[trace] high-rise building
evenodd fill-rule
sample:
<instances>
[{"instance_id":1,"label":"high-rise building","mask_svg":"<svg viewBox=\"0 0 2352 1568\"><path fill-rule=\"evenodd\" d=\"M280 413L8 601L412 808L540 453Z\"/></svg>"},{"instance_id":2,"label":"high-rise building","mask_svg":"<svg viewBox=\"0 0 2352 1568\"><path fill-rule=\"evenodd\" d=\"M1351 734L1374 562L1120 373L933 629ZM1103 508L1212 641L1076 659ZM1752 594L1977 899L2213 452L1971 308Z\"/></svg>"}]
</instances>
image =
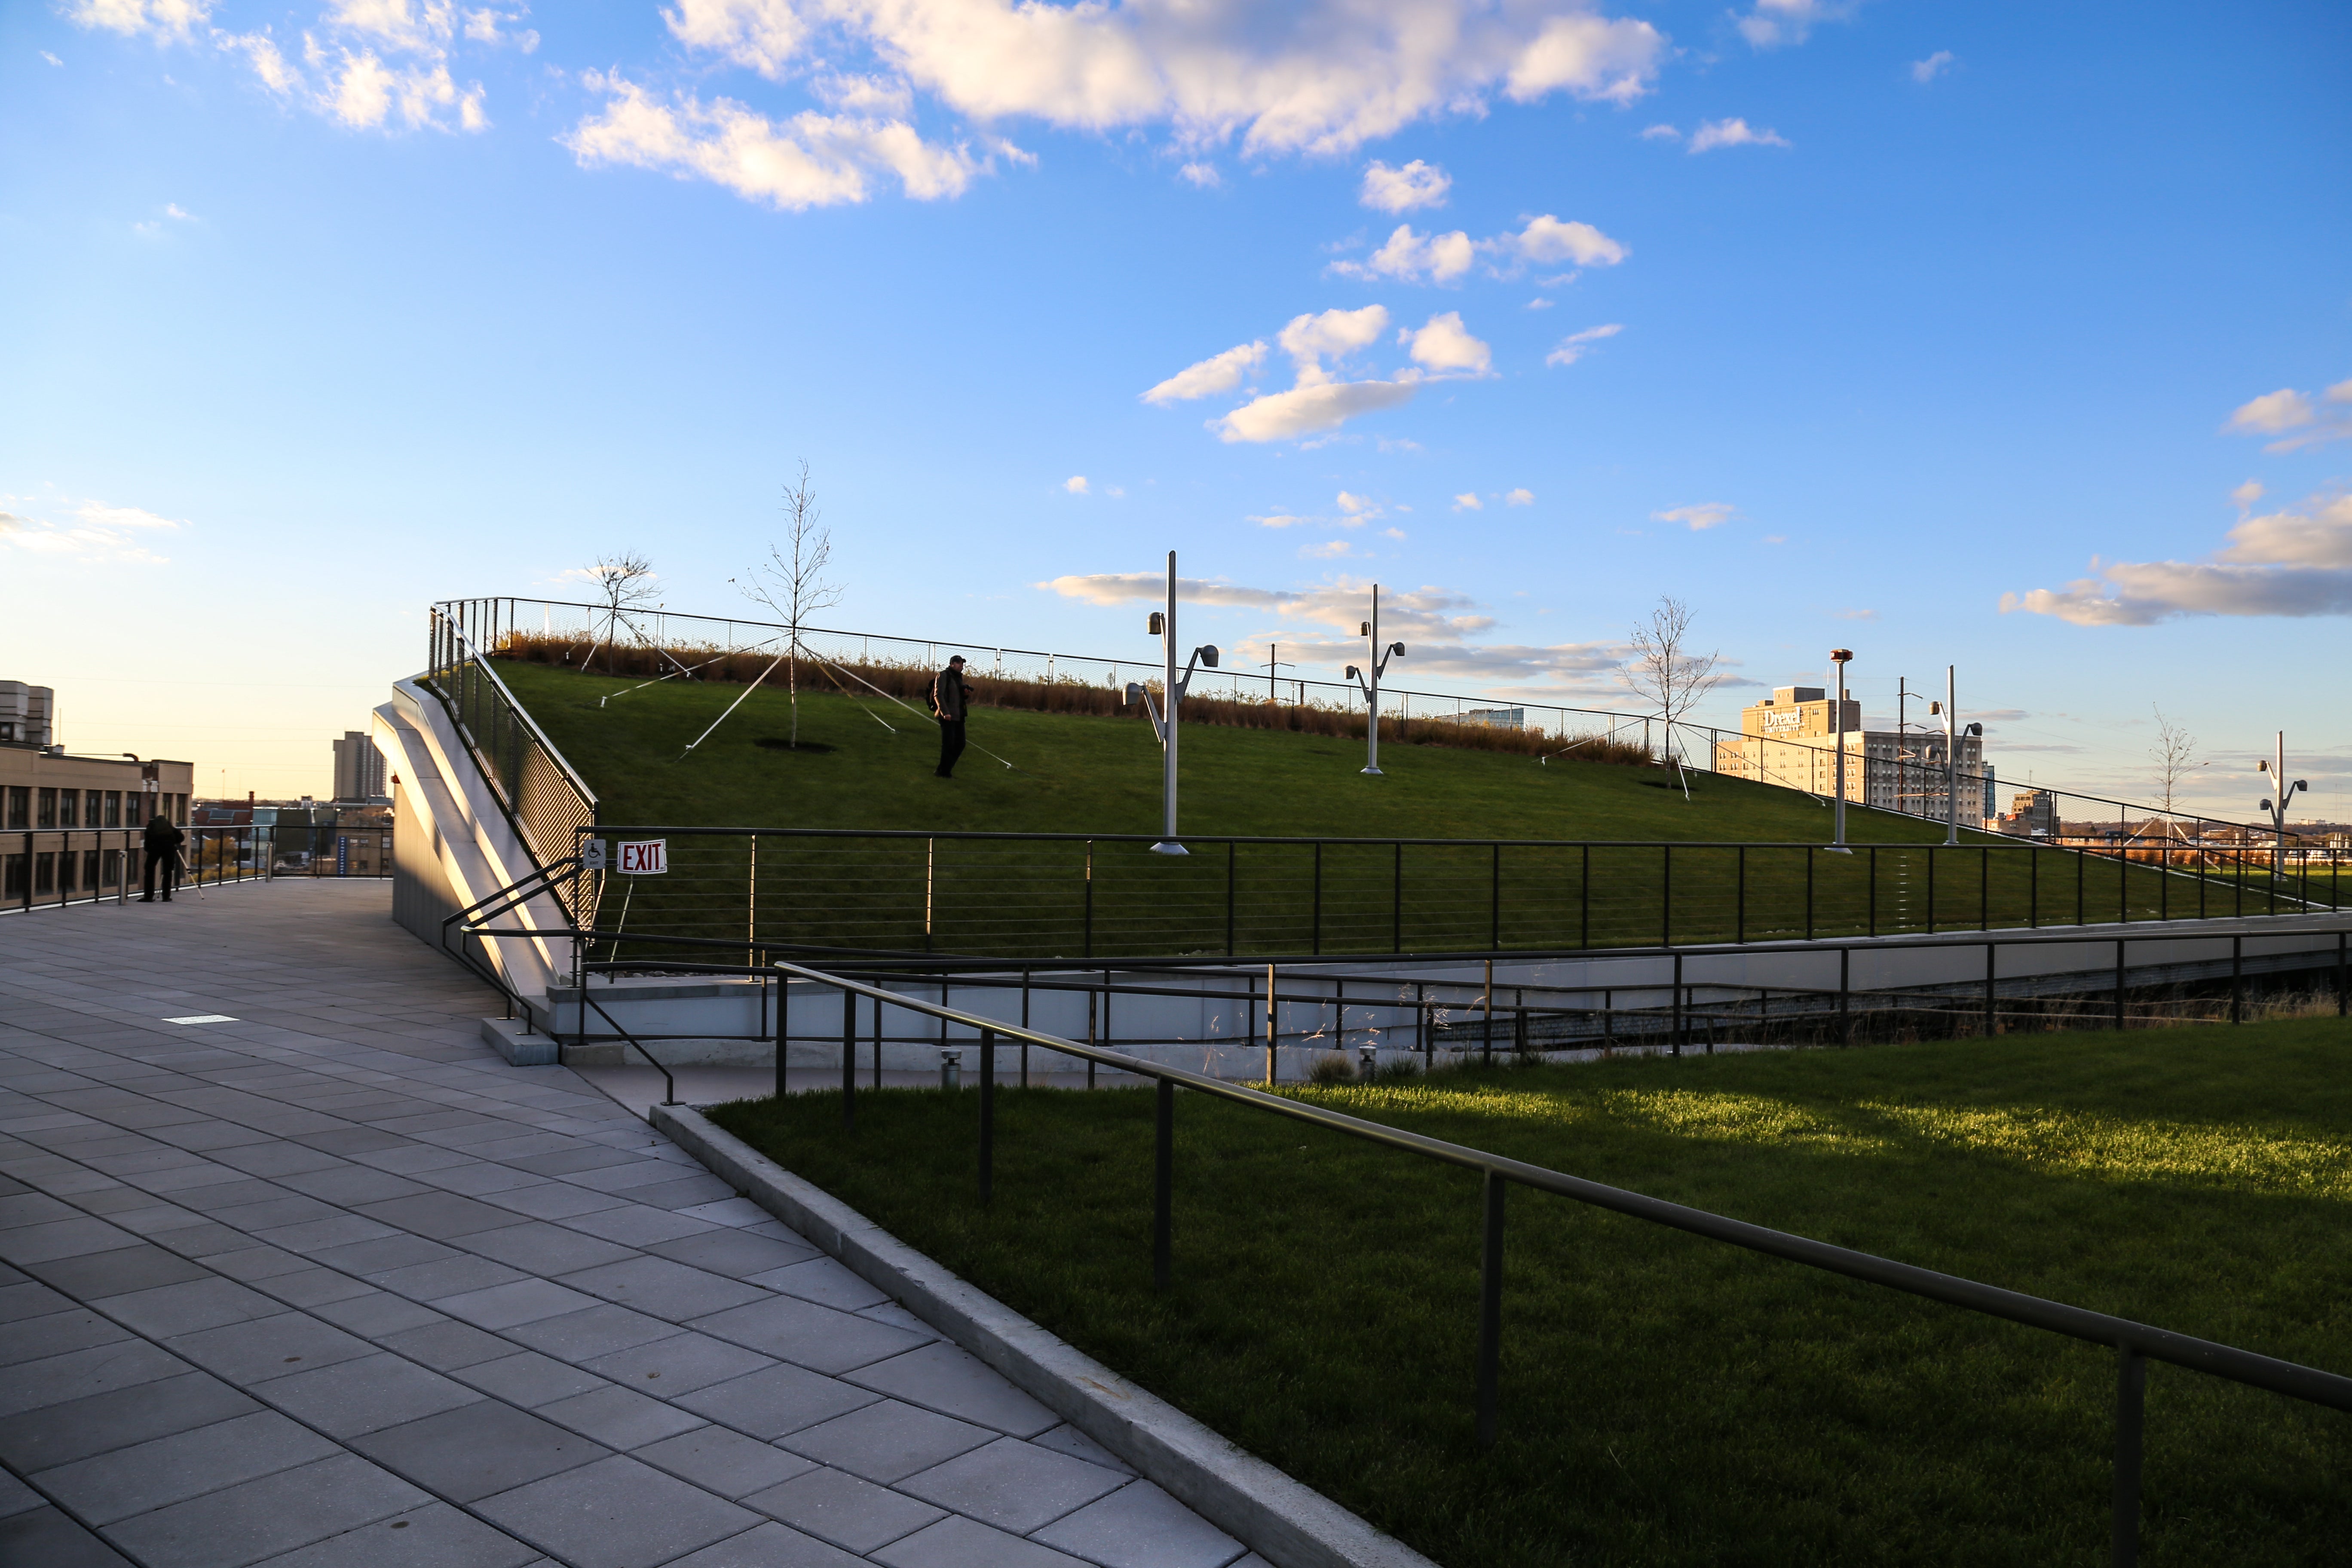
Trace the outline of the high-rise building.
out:
<instances>
[{"instance_id":1,"label":"high-rise building","mask_svg":"<svg viewBox=\"0 0 2352 1568\"><path fill-rule=\"evenodd\" d=\"M1840 729L1845 752L1845 798L1851 802L1941 821L1948 818L1950 786L1942 731L1864 730L1859 700L1847 698L1841 723L1836 703L1822 688L1786 687L1742 710L1742 734L1717 743L1715 771L1828 796L1835 794ZM1995 815L1993 768L1983 760L1981 738L1962 733L1958 739L1958 820L1976 829Z\"/></svg>"},{"instance_id":2,"label":"high-rise building","mask_svg":"<svg viewBox=\"0 0 2352 1568\"><path fill-rule=\"evenodd\" d=\"M363 731L347 731L341 739L333 742L333 800L340 802L366 802L385 795L385 764L382 754Z\"/></svg>"}]
</instances>

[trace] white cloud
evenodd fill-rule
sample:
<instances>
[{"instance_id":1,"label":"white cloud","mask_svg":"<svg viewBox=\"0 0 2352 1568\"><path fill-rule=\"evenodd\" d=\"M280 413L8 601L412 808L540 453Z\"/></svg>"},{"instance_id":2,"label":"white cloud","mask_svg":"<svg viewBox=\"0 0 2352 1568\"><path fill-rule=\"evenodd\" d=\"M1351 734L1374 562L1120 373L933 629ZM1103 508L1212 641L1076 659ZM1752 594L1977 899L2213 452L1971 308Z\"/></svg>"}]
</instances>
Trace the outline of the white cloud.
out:
<instances>
[{"instance_id":1,"label":"white cloud","mask_svg":"<svg viewBox=\"0 0 2352 1568\"><path fill-rule=\"evenodd\" d=\"M1496 249L1538 266L1569 262L1580 267L1617 265L1630 257L1630 248L1589 224L1579 221L1562 221L1549 214L1532 218L1517 235L1505 235L1487 244Z\"/></svg>"},{"instance_id":2,"label":"white cloud","mask_svg":"<svg viewBox=\"0 0 2352 1568\"><path fill-rule=\"evenodd\" d=\"M1581 331L1562 340L1546 357L1546 365L1564 367L1575 363L1589 352L1592 344L1619 334L1623 329L1622 323L1608 323Z\"/></svg>"},{"instance_id":3,"label":"white cloud","mask_svg":"<svg viewBox=\"0 0 2352 1568\"><path fill-rule=\"evenodd\" d=\"M1248 521L1266 528L1279 529L1300 525L1316 520L1287 513L1273 513L1275 514L1249 516Z\"/></svg>"},{"instance_id":4,"label":"white cloud","mask_svg":"<svg viewBox=\"0 0 2352 1568\"><path fill-rule=\"evenodd\" d=\"M2260 500L2266 492L2265 488L2260 481L2251 479L2231 491L2231 500L2243 511Z\"/></svg>"},{"instance_id":5,"label":"white cloud","mask_svg":"<svg viewBox=\"0 0 2352 1568\"><path fill-rule=\"evenodd\" d=\"M1624 651L1614 645L1592 643L1537 646L1473 641L1496 630L1497 622L1465 594L1433 584L1407 590L1386 584L1381 596L1382 630L1409 644L1406 665L1416 679L1468 681L1558 697L1576 689L1601 695ZM1336 666L1360 658L1362 645L1357 629L1366 612L1371 583L1345 576L1304 591L1273 590L1194 579L1180 579L1178 591L1187 605L1223 609L1259 610L1277 618L1264 635L1246 634L1236 641L1281 640L1286 657ZM1163 574L1137 573L1066 576L1035 585L1043 590L1102 606L1160 602L1167 586Z\"/></svg>"},{"instance_id":6,"label":"white cloud","mask_svg":"<svg viewBox=\"0 0 2352 1568\"><path fill-rule=\"evenodd\" d=\"M1342 538L1333 539L1301 546L1297 554L1303 559L1331 559L1347 557L1354 553L1354 549L1349 541Z\"/></svg>"},{"instance_id":7,"label":"white cloud","mask_svg":"<svg viewBox=\"0 0 2352 1568\"><path fill-rule=\"evenodd\" d=\"M1337 496L1336 503L1344 515L1339 520L1343 527L1358 527L1385 515L1384 508L1370 498L1354 494L1343 489Z\"/></svg>"},{"instance_id":8,"label":"white cloud","mask_svg":"<svg viewBox=\"0 0 2352 1568\"><path fill-rule=\"evenodd\" d=\"M2267 445L2266 451L2282 452L2352 437L2352 378L2327 387L2319 399L2288 387L2253 398L2234 410L2223 427L2226 432L2245 435L2272 435L2283 437Z\"/></svg>"},{"instance_id":9,"label":"white cloud","mask_svg":"<svg viewBox=\"0 0 2352 1568\"><path fill-rule=\"evenodd\" d=\"M1753 11L1737 20L1738 28L1753 47L1763 48L1803 42L1816 22L1842 19L1852 10L1852 5L1836 0L1757 0Z\"/></svg>"},{"instance_id":10,"label":"white cloud","mask_svg":"<svg viewBox=\"0 0 2352 1568\"><path fill-rule=\"evenodd\" d=\"M160 44L189 41L195 31L208 25L211 8L210 0L73 0L64 8L68 20L82 28L109 30L127 37L146 37Z\"/></svg>"},{"instance_id":11,"label":"white cloud","mask_svg":"<svg viewBox=\"0 0 2352 1568\"><path fill-rule=\"evenodd\" d=\"M1435 374L1484 376L1491 373L1491 346L1467 332L1458 310L1433 316L1419 331L1400 332L1400 341L1410 342L1410 354L1416 363Z\"/></svg>"},{"instance_id":12,"label":"white cloud","mask_svg":"<svg viewBox=\"0 0 2352 1568\"><path fill-rule=\"evenodd\" d=\"M1199 188L1207 189L1219 188L1223 184L1222 174L1213 164L1201 162L1188 162L1179 169L1180 177Z\"/></svg>"},{"instance_id":13,"label":"white cloud","mask_svg":"<svg viewBox=\"0 0 2352 1568\"><path fill-rule=\"evenodd\" d=\"M1548 310L1554 307L1554 301L1549 298L1538 297L1528 300L1523 308L1531 310Z\"/></svg>"},{"instance_id":14,"label":"white cloud","mask_svg":"<svg viewBox=\"0 0 2352 1568\"><path fill-rule=\"evenodd\" d=\"M1686 524L1694 532L1712 529L1738 516L1738 509L1731 504L1719 502L1704 502L1653 512L1653 520Z\"/></svg>"},{"instance_id":15,"label":"white cloud","mask_svg":"<svg viewBox=\"0 0 2352 1568\"><path fill-rule=\"evenodd\" d=\"M2299 507L2242 520L2227 533L2228 543L2205 562L2091 563L2095 576L2073 581L2065 588L2002 595L2002 612L2021 609L2085 626L2148 625L2185 616L2292 616L2352 615L2352 494L2310 498Z\"/></svg>"},{"instance_id":16,"label":"white cloud","mask_svg":"<svg viewBox=\"0 0 2352 1568\"><path fill-rule=\"evenodd\" d=\"M1682 134L1676 127L1669 123L1656 123L1646 128L1639 133L1642 140L1663 140L1679 142Z\"/></svg>"},{"instance_id":17,"label":"white cloud","mask_svg":"<svg viewBox=\"0 0 2352 1568\"><path fill-rule=\"evenodd\" d=\"M1395 169L1376 159L1366 167L1359 197L1363 206L1395 214L1444 204L1452 181L1442 169L1417 159Z\"/></svg>"},{"instance_id":18,"label":"white cloud","mask_svg":"<svg viewBox=\"0 0 2352 1568\"><path fill-rule=\"evenodd\" d=\"M1665 40L1645 21L1606 17L1573 0L1566 16L1467 0L1307 0L1304 15L1273 20L1256 7L1167 3L1049 5L1013 0L679 0L665 17L679 40L782 80L811 58L870 53L953 111L982 123L1021 116L1066 129L1106 131L1162 125L1186 148L1236 141L1244 155L1342 153L1419 121L1480 110L1498 90L1524 102L1559 92L1591 100L1628 102L1646 92L1665 52Z\"/></svg>"},{"instance_id":19,"label":"white cloud","mask_svg":"<svg viewBox=\"0 0 2352 1568\"><path fill-rule=\"evenodd\" d=\"M1956 57L1949 50L1938 50L1923 59L1914 62L1909 68L1914 80L1922 84L1933 81L1936 78L1950 69L1956 62Z\"/></svg>"},{"instance_id":20,"label":"white cloud","mask_svg":"<svg viewBox=\"0 0 2352 1568\"><path fill-rule=\"evenodd\" d=\"M1261 395L1208 424L1223 441L1255 443L1291 438L1337 427L1351 417L1409 402L1416 389L1420 373L1406 371L1393 379L1339 380L1324 361L1343 361L1382 340L1391 320L1385 307L1372 305L1351 310L1337 309L1295 317L1276 337L1295 365L1294 386ZM1161 404L1232 389L1261 362L1265 345L1254 342L1195 364L1143 394L1146 401Z\"/></svg>"},{"instance_id":21,"label":"white cloud","mask_svg":"<svg viewBox=\"0 0 2352 1568\"><path fill-rule=\"evenodd\" d=\"M149 549L141 537L176 531L187 525L139 508L110 506L98 500L63 501L0 495L0 547L76 563L161 565L169 560ZM36 512L55 512L64 517L62 521Z\"/></svg>"},{"instance_id":22,"label":"white cloud","mask_svg":"<svg viewBox=\"0 0 2352 1568\"><path fill-rule=\"evenodd\" d=\"M1721 121L1703 122L1690 139L1688 150L1693 155L1718 148L1748 145L1787 148L1792 144L1771 130L1752 130L1742 117Z\"/></svg>"},{"instance_id":23,"label":"white cloud","mask_svg":"<svg viewBox=\"0 0 2352 1568\"><path fill-rule=\"evenodd\" d=\"M1089 484L1086 476L1072 476L1066 480L1063 487L1066 492L1075 495L1084 495L1089 492Z\"/></svg>"},{"instance_id":24,"label":"white cloud","mask_svg":"<svg viewBox=\"0 0 2352 1568\"><path fill-rule=\"evenodd\" d=\"M961 145L951 148L927 142L907 121L803 111L781 123L728 99L705 103L689 93L665 103L617 76L589 71L582 79L587 86L608 95L606 108L560 139L583 166L624 164L711 182L784 211L864 201L871 175L895 175L907 195L921 200L957 195L992 163Z\"/></svg>"},{"instance_id":25,"label":"white cloud","mask_svg":"<svg viewBox=\"0 0 2352 1568\"><path fill-rule=\"evenodd\" d=\"M1453 510L1457 511L1465 510L1483 510L1483 503L1475 491L1459 493L1453 498Z\"/></svg>"},{"instance_id":26,"label":"white cloud","mask_svg":"<svg viewBox=\"0 0 2352 1568\"><path fill-rule=\"evenodd\" d=\"M1257 443L1291 438L1337 427L1351 418L1409 402L1417 388L1412 382L1369 381L1303 384L1284 392L1265 395L1211 423L1223 441Z\"/></svg>"},{"instance_id":27,"label":"white cloud","mask_svg":"<svg viewBox=\"0 0 2352 1568\"><path fill-rule=\"evenodd\" d=\"M1531 490L1522 488L1518 488L1507 492L1503 499L1507 506L1524 506L1533 504L1535 498Z\"/></svg>"},{"instance_id":28,"label":"white cloud","mask_svg":"<svg viewBox=\"0 0 2352 1568\"><path fill-rule=\"evenodd\" d=\"M1140 395L1143 401L1163 406L1174 401L1188 400L1227 391L1241 384L1244 376L1263 364L1267 346L1259 341L1237 346L1184 369Z\"/></svg>"},{"instance_id":29,"label":"white cloud","mask_svg":"<svg viewBox=\"0 0 2352 1568\"><path fill-rule=\"evenodd\" d=\"M449 69L451 50L459 38L497 47L511 42L528 53L539 42L535 33L500 31L527 13L483 9L461 13L446 0L330 0L303 37L305 70L289 61L267 28L239 35L211 26L212 0L71 0L66 14L79 26L149 37L159 44L206 43L223 53L242 55L265 89L352 129L425 128L478 132L488 129L485 90L478 80L460 89Z\"/></svg>"},{"instance_id":30,"label":"white cloud","mask_svg":"<svg viewBox=\"0 0 2352 1568\"><path fill-rule=\"evenodd\" d=\"M1341 261L1331 264L1330 272L1365 279L1387 277L1407 281L1453 282L1469 270L1476 250L1465 231L1417 236L1409 225L1401 225L1381 247L1361 262Z\"/></svg>"},{"instance_id":31,"label":"white cloud","mask_svg":"<svg viewBox=\"0 0 2352 1568\"><path fill-rule=\"evenodd\" d=\"M62 68L64 63L60 58L46 49L38 51L40 57L54 67Z\"/></svg>"}]
</instances>

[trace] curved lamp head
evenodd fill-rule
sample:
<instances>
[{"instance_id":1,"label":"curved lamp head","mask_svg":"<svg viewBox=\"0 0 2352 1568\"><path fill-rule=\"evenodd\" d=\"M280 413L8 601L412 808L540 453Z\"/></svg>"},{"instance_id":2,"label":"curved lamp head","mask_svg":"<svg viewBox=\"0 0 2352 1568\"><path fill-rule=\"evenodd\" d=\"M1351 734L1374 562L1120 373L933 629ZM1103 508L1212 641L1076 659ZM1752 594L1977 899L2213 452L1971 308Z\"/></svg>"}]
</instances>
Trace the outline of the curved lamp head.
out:
<instances>
[{"instance_id":1,"label":"curved lamp head","mask_svg":"<svg viewBox=\"0 0 2352 1568\"><path fill-rule=\"evenodd\" d=\"M1349 664L1345 669L1345 677L1349 679L1360 679L1360 672L1358 667Z\"/></svg>"},{"instance_id":2,"label":"curved lamp head","mask_svg":"<svg viewBox=\"0 0 2352 1568\"><path fill-rule=\"evenodd\" d=\"M1841 665L1850 661L1854 657L1852 649L1833 648L1830 653L1830 658L1832 662Z\"/></svg>"},{"instance_id":3,"label":"curved lamp head","mask_svg":"<svg viewBox=\"0 0 2352 1568\"><path fill-rule=\"evenodd\" d=\"M1401 642L1392 644L1389 651L1391 657L1403 657L1406 652L1405 645Z\"/></svg>"},{"instance_id":4,"label":"curved lamp head","mask_svg":"<svg viewBox=\"0 0 2352 1568\"><path fill-rule=\"evenodd\" d=\"M1195 650L1195 657L1204 668L1213 669L1219 668L1220 651L1217 647L1212 645L1202 647Z\"/></svg>"}]
</instances>

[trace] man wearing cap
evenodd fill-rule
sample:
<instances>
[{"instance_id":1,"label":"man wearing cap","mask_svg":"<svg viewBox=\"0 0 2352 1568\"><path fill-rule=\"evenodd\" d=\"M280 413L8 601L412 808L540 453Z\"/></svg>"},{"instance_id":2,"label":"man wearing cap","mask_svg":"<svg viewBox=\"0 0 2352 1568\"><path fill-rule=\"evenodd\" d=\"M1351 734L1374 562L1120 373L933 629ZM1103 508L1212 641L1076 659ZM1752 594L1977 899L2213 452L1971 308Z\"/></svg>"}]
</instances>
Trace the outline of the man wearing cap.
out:
<instances>
[{"instance_id":1,"label":"man wearing cap","mask_svg":"<svg viewBox=\"0 0 2352 1568\"><path fill-rule=\"evenodd\" d=\"M951 779L954 764L965 747L965 726L969 694L963 673L964 657L953 656L930 686L929 707L941 730L941 748L936 776Z\"/></svg>"}]
</instances>

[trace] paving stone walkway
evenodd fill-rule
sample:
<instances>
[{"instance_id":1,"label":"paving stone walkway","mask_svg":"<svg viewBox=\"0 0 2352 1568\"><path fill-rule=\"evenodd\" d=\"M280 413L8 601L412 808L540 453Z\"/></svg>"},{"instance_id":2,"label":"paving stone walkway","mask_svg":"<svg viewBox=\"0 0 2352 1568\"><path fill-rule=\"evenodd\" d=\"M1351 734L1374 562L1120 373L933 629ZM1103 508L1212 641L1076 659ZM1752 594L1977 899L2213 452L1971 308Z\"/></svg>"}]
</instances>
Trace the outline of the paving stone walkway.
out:
<instances>
[{"instance_id":1,"label":"paving stone walkway","mask_svg":"<svg viewBox=\"0 0 2352 1568\"><path fill-rule=\"evenodd\" d=\"M390 922L388 884L298 881L228 888L167 904L81 907L0 919L0 1563L65 1568L131 1562L155 1568L513 1568L554 1561L582 1568L825 1568L865 1561L898 1568L1263 1568L1235 1543L726 1186L593 1086L562 1068L510 1068L478 1040L491 994Z\"/></svg>"}]
</instances>

